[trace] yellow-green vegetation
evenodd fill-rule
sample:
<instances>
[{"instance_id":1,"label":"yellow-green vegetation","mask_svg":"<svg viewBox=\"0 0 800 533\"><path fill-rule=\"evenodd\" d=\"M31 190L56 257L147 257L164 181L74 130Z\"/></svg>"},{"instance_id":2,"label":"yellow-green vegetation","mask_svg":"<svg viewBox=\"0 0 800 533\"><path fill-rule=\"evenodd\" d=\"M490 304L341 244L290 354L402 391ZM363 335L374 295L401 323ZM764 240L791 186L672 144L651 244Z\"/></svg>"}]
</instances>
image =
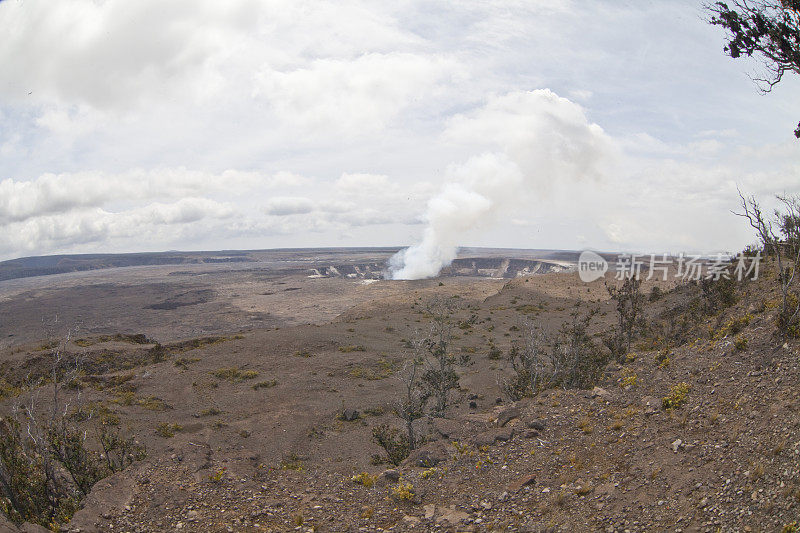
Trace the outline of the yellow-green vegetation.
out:
<instances>
[{"instance_id":1,"label":"yellow-green vegetation","mask_svg":"<svg viewBox=\"0 0 800 533\"><path fill-rule=\"evenodd\" d=\"M188 368L188 366L201 360L199 358L181 357L175 360L173 364L177 367L184 369Z\"/></svg>"},{"instance_id":2,"label":"yellow-green vegetation","mask_svg":"<svg viewBox=\"0 0 800 533\"><path fill-rule=\"evenodd\" d=\"M183 427L176 423L166 423L166 422L158 425L156 429L157 434L165 438L169 438L174 437L176 433L182 431Z\"/></svg>"},{"instance_id":3,"label":"yellow-green vegetation","mask_svg":"<svg viewBox=\"0 0 800 533\"><path fill-rule=\"evenodd\" d=\"M400 482L396 486L392 488L392 496L396 499L403 501L409 501L413 499L415 494L413 484L409 483Z\"/></svg>"},{"instance_id":4,"label":"yellow-green vegetation","mask_svg":"<svg viewBox=\"0 0 800 533\"><path fill-rule=\"evenodd\" d=\"M666 368L670 363L669 350L665 349L658 352L655 357L655 362L659 368Z\"/></svg>"},{"instance_id":5,"label":"yellow-green vegetation","mask_svg":"<svg viewBox=\"0 0 800 533\"><path fill-rule=\"evenodd\" d=\"M452 443L457 453L457 458L466 457L470 457L474 456L474 449L468 444L464 444L458 441L453 441Z\"/></svg>"},{"instance_id":6,"label":"yellow-green vegetation","mask_svg":"<svg viewBox=\"0 0 800 533\"><path fill-rule=\"evenodd\" d=\"M219 336L203 337L170 344L162 348L167 352L173 354L181 353L214 345L228 341L243 339L244 335L235 335L233 336Z\"/></svg>"},{"instance_id":7,"label":"yellow-green vegetation","mask_svg":"<svg viewBox=\"0 0 800 533\"><path fill-rule=\"evenodd\" d=\"M252 389L256 390L264 388L271 388L277 385L277 381L275 379L271 379L273 380L260 381L252 385Z\"/></svg>"},{"instance_id":8,"label":"yellow-green vegetation","mask_svg":"<svg viewBox=\"0 0 800 533\"><path fill-rule=\"evenodd\" d=\"M281 469L286 470L302 471L305 470L304 459L295 453L291 453L284 458L281 462Z\"/></svg>"},{"instance_id":9,"label":"yellow-green vegetation","mask_svg":"<svg viewBox=\"0 0 800 533\"><path fill-rule=\"evenodd\" d=\"M514 308L516 311L525 314L532 314L537 315L546 308L542 303L536 305L528 304L520 305Z\"/></svg>"},{"instance_id":10,"label":"yellow-green vegetation","mask_svg":"<svg viewBox=\"0 0 800 533\"><path fill-rule=\"evenodd\" d=\"M208 480L213 483L220 483L224 477L226 471L226 467L222 467L212 474L208 475Z\"/></svg>"},{"instance_id":11,"label":"yellow-green vegetation","mask_svg":"<svg viewBox=\"0 0 800 533\"><path fill-rule=\"evenodd\" d=\"M232 383L240 383L243 381L256 378L260 374L256 371L252 370L244 370L234 367L226 367L228 368L223 368L210 372L215 378L228 381Z\"/></svg>"},{"instance_id":12,"label":"yellow-green vegetation","mask_svg":"<svg viewBox=\"0 0 800 533\"><path fill-rule=\"evenodd\" d=\"M133 344L150 344L155 343L143 334L117 334L113 335L102 335L92 338L80 338L74 341L74 344L80 347L87 347L95 344L109 342L125 342Z\"/></svg>"},{"instance_id":13,"label":"yellow-green vegetation","mask_svg":"<svg viewBox=\"0 0 800 533\"><path fill-rule=\"evenodd\" d=\"M378 475L371 475L366 472L362 472L359 474L355 475L351 478L353 482L362 485L367 488L372 487L375 483L377 479Z\"/></svg>"},{"instance_id":14,"label":"yellow-green vegetation","mask_svg":"<svg viewBox=\"0 0 800 533\"><path fill-rule=\"evenodd\" d=\"M745 314L744 316L732 318L715 331L712 329L709 330L710 336L712 340L719 340L726 337L739 334L747 325L749 325L753 317L751 314Z\"/></svg>"},{"instance_id":15,"label":"yellow-green vegetation","mask_svg":"<svg viewBox=\"0 0 800 533\"><path fill-rule=\"evenodd\" d=\"M142 398L138 398L133 391L120 391L122 392L117 392L111 402L123 406L139 406L145 409L156 411L164 411L170 408L170 406L160 398L153 396L149 396Z\"/></svg>"},{"instance_id":16,"label":"yellow-green vegetation","mask_svg":"<svg viewBox=\"0 0 800 533\"><path fill-rule=\"evenodd\" d=\"M796 521L795 521L788 524L784 525L782 529L782 533L799 533L800 531L800 526L799 528Z\"/></svg>"},{"instance_id":17,"label":"yellow-green vegetation","mask_svg":"<svg viewBox=\"0 0 800 533\"><path fill-rule=\"evenodd\" d=\"M0 378L0 399L18 396L22 391L22 389L10 383L4 378Z\"/></svg>"},{"instance_id":18,"label":"yellow-green vegetation","mask_svg":"<svg viewBox=\"0 0 800 533\"><path fill-rule=\"evenodd\" d=\"M438 469L434 467L427 469L420 473L420 478L423 479L427 479L438 475L439 473Z\"/></svg>"},{"instance_id":19,"label":"yellow-green vegetation","mask_svg":"<svg viewBox=\"0 0 800 533\"><path fill-rule=\"evenodd\" d=\"M672 387L669 395L662 398L662 405L663 409L667 410L681 407L686 403L689 391L689 386L686 382L681 382Z\"/></svg>"},{"instance_id":20,"label":"yellow-green vegetation","mask_svg":"<svg viewBox=\"0 0 800 533\"><path fill-rule=\"evenodd\" d=\"M633 369L627 368L623 368L621 381L620 385L623 387L634 387L637 383L637 375Z\"/></svg>"},{"instance_id":21,"label":"yellow-green vegetation","mask_svg":"<svg viewBox=\"0 0 800 533\"><path fill-rule=\"evenodd\" d=\"M42 351L51 350L59 346L59 342L57 341L49 341L39 346L37 351Z\"/></svg>"},{"instance_id":22,"label":"yellow-green vegetation","mask_svg":"<svg viewBox=\"0 0 800 533\"><path fill-rule=\"evenodd\" d=\"M734 346L737 351L746 351L748 346L748 339L745 335L741 334L735 338L734 342Z\"/></svg>"},{"instance_id":23,"label":"yellow-green vegetation","mask_svg":"<svg viewBox=\"0 0 800 533\"><path fill-rule=\"evenodd\" d=\"M307 350L299 350L294 353L294 355L298 357L309 358L313 356L313 354Z\"/></svg>"},{"instance_id":24,"label":"yellow-green vegetation","mask_svg":"<svg viewBox=\"0 0 800 533\"><path fill-rule=\"evenodd\" d=\"M211 408L204 409L199 412L200 417L215 416L221 414L221 411L218 409L213 407Z\"/></svg>"},{"instance_id":25,"label":"yellow-green vegetation","mask_svg":"<svg viewBox=\"0 0 800 533\"><path fill-rule=\"evenodd\" d=\"M355 366L350 369L350 376L357 379L374 380L380 380L390 377L396 370L399 363L396 361L390 361L382 358L375 362L374 367L369 367Z\"/></svg>"},{"instance_id":26,"label":"yellow-green vegetation","mask_svg":"<svg viewBox=\"0 0 800 533\"><path fill-rule=\"evenodd\" d=\"M366 351L365 347L362 345L343 345L338 347L338 350L343 353L346 353L358 351Z\"/></svg>"},{"instance_id":27,"label":"yellow-green vegetation","mask_svg":"<svg viewBox=\"0 0 800 533\"><path fill-rule=\"evenodd\" d=\"M593 428L590 417L585 416L578 420L578 426L584 434L590 434L593 432Z\"/></svg>"},{"instance_id":28,"label":"yellow-green vegetation","mask_svg":"<svg viewBox=\"0 0 800 533\"><path fill-rule=\"evenodd\" d=\"M78 378L82 384L87 384L92 388L96 390L102 390L119 388L126 383L132 380L136 375L132 372L124 374L111 376L90 376L82 375ZM127 390L130 391L135 387L128 386Z\"/></svg>"}]
</instances>

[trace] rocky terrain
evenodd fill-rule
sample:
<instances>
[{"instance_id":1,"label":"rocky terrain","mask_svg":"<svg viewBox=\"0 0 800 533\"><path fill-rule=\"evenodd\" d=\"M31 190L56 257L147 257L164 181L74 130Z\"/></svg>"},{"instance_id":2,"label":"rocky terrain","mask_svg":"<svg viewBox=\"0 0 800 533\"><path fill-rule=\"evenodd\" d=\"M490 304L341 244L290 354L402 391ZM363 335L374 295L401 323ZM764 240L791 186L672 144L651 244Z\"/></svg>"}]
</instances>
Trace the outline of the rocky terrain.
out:
<instances>
[{"instance_id":1,"label":"rocky terrain","mask_svg":"<svg viewBox=\"0 0 800 533\"><path fill-rule=\"evenodd\" d=\"M98 483L63 531L784 531L800 514L798 342L774 336L777 293L770 277L737 285L735 302L709 313L690 314L704 296L699 287L675 282L644 282L646 324L624 361L610 360L592 389L549 389L513 403L498 385L511 371L505 358L512 344L524 341L521 320L527 317L551 332L569 320L577 302L581 311L596 310L589 329L596 342L615 324L615 309L602 280L584 285L573 271L497 279L462 275L415 282L377 281L364 285L360 279L294 277L282 303L320 283L349 283L341 298L349 298L353 288L375 291L334 308L316 322L240 328L192 339L160 337L160 352L152 337L93 332L72 336L66 350L84 361L79 401L109 409L148 451L144 459ZM402 384L397 376L410 356L409 342L429 327L424 304L434 297L454 297L460 304L451 319L458 327L450 349L471 356L471 364L460 370L460 385L444 418L424 417L417 425L428 441L398 465L389 464L372 438L372 428L381 424L403 427L393 412ZM42 337L35 342L19 342L2 350L6 409L28 393L12 389L26 378L45 371L51 349ZM199 305L205 293L193 293L153 311L168 313ZM681 323L678 342L662 342ZM221 292L212 282L205 289Z\"/></svg>"}]
</instances>

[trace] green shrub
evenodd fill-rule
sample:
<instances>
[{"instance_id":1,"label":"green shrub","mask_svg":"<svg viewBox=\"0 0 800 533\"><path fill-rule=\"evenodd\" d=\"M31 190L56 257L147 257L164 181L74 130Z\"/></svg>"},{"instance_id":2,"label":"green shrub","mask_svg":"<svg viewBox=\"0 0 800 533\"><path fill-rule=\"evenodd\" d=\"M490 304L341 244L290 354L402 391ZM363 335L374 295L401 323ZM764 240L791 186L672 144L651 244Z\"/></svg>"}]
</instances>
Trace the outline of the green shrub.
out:
<instances>
[{"instance_id":1,"label":"green shrub","mask_svg":"<svg viewBox=\"0 0 800 533\"><path fill-rule=\"evenodd\" d=\"M175 434L183 429L181 425L174 423L160 423L156 429L156 433L161 436L165 438L170 438L175 436Z\"/></svg>"},{"instance_id":2,"label":"green shrub","mask_svg":"<svg viewBox=\"0 0 800 533\"><path fill-rule=\"evenodd\" d=\"M210 372L214 377L234 383L239 383L246 380L258 377L259 373L253 370L244 370L234 367L226 367L228 368L223 368Z\"/></svg>"},{"instance_id":3,"label":"green shrub","mask_svg":"<svg viewBox=\"0 0 800 533\"><path fill-rule=\"evenodd\" d=\"M686 382L681 382L672 387L669 395L662 398L662 409L668 410L682 407L686 403L690 386Z\"/></svg>"},{"instance_id":4,"label":"green shrub","mask_svg":"<svg viewBox=\"0 0 800 533\"><path fill-rule=\"evenodd\" d=\"M405 434L400 433L396 428L392 428L387 424L383 424L372 428L373 441L383 448L387 455L388 461L395 465L398 465L409 456L411 450L408 438Z\"/></svg>"}]
</instances>

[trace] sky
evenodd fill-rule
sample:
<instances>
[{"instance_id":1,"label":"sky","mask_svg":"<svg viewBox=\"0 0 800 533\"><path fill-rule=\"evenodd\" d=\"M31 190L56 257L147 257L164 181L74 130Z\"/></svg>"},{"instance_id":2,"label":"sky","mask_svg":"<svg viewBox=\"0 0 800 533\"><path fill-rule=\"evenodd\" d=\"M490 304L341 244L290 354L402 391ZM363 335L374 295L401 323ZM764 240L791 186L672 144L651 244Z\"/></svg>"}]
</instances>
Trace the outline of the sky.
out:
<instances>
[{"instance_id":1,"label":"sky","mask_svg":"<svg viewBox=\"0 0 800 533\"><path fill-rule=\"evenodd\" d=\"M736 251L755 239L745 222L731 213L738 205L737 187L770 205L775 193L800 193L800 142L791 134L800 119L800 76L788 77L769 94L761 94L752 79L762 70L758 62L724 56L724 30L708 24L700 2L677 0L380 1L226 0L1 0L0 15L0 259L43 254L334 246L421 246L467 246L634 251L651 253Z\"/></svg>"}]
</instances>

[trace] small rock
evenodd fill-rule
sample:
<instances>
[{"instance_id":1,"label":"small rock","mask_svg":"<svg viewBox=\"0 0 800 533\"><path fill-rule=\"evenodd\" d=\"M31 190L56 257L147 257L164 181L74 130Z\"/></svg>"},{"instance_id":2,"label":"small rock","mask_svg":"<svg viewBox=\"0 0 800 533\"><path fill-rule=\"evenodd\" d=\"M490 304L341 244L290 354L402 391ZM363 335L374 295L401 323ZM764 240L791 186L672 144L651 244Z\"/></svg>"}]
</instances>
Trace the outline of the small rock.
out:
<instances>
[{"instance_id":1,"label":"small rock","mask_svg":"<svg viewBox=\"0 0 800 533\"><path fill-rule=\"evenodd\" d=\"M343 410L341 418L345 421L354 421L358 419L360 415L359 411L351 408Z\"/></svg>"},{"instance_id":2,"label":"small rock","mask_svg":"<svg viewBox=\"0 0 800 533\"><path fill-rule=\"evenodd\" d=\"M436 519L436 523L441 524L456 525L465 520L469 518L469 514L463 511L457 510L451 507L452 508L448 508L440 509L440 515Z\"/></svg>"},{"instance_id":3,"label":"small rock","mask_svg":"<svg viewBox=\"0 0 800 533\"><path fill-rule=\"evenodd\" d=\"M404 462L404 464L414 466L427 468L435 466L439 463L447 460L448 456L445 446L440 442L434 442L413 451Z\"/></svg>"},{"instance_id":4,"label":"small rock","mask_svg":"<svg viewBox=\"0 0 800 533\"><path fill-rule=\"evenodd\" d=\"M652 396L646 396L641 399L644 409L644 414L648 416L654 414L658 412L661 405L661 402L656 398Z\"/></svg>"},{"instance_id":5,"label":"small rock","mask_svg":"<svg viewBox=\"0 0 800 533\"><path fill-rule=\"evenodd\" d=\"M500 412L497 418L497 425L500 427L504 427L509 422L514 419L519 417L521 414L521 410L516 407L510 407Z\"/></svg>"},{"instance_id":6,"label":"small rock","mask_svg":"<svg viewBox=\"0 0 800 533\"><path fill-rule=\"evenodd\" d=\"M436 510L436 506L433 504L428 504L423 507L424 513L424 518L427 519L431 519L434 517Z\"/></svg>"},{"instance_id":7,"label":"small rock","mask_svg":"<svg viewBox=\"0 0 800 533\"><path fill-rule=\"evenodd\" d=\"M400 477L400 474L398 470L394 469L386 469L382 474L383 477L392 481L399 481Z\"/></svg>"},{"instance_id":8,"label":"small rock","mask_svg":"<svg viewBox=\"0 0 800 533\"><path fill-rule=\"evenodd\" d=\"M677 453L680 448L682 447L683 443L684 442L680 439L675 439L677 440L673 441L671 445L674 453Z\"/></svg>"},{"instance_id":9,"label":"small rock","mask_svg":"<svg viewBox=\"0 0 800 533\"><path fill-rule=\"evenodd\" d=\"M450 419L440 418L435 418L432 423L434 430L445 439L456 438L458 433L464 429L464 425L463 422Z\"/></svg>"},{"instance_id":10,"label":"small rock","mask_svg":"<svg viewBox=\"0 0 800 533\"><path fill-rule=\"evenodd\" d=\"M526 486L534 484L536 480L535 474L528 474L523 476L517 480L513 482L508 485L508 491L513 492L517 492Z\"/></svg>"},{"instance_id":11,"label":"small rock","mask_svg":"<svg viewBox=\"0 0 800 533\"><path fill-rule=\"evenodd\" d=\"M528 428L533 429L539 431L543 431L545 427L545 420L535 419L534 420L528 421L527 424L526 424Z\"/></svg>"},{"instance_id":12,"label":"small rock","mask_svg":"<svg viewBox=\"0 0 800 533\"><path fill-rule=\"evenodd\" d=\"M499 428L483 432L473 437L473 442L477 447L487 446L491 446L500 441L504 442L512 439L514 435L514 429L509 427L505 428Z\"/></svg>"},{"instance_id":13,"label":"small rock","mask_svg":"<svg viewBox=\"0 0 800 533\"><path fill-rule=\"evenodd\" d=\"M414 526L418 525L421 520L418 517L410 515L405 515L402 520L406 524L410 526Z\"/></svg>"},{"instance_id":14,"label":"small rock","mask_svg":"<svg viewBox=\"0 0 800 533\"><path fill-rule=\"evenodd\" d=\"M605 400L611 399L611 394L607 391L601 387L595 386L591 391L591 398L597 398L599 397Z\"/></svg>"}]
</instances>

